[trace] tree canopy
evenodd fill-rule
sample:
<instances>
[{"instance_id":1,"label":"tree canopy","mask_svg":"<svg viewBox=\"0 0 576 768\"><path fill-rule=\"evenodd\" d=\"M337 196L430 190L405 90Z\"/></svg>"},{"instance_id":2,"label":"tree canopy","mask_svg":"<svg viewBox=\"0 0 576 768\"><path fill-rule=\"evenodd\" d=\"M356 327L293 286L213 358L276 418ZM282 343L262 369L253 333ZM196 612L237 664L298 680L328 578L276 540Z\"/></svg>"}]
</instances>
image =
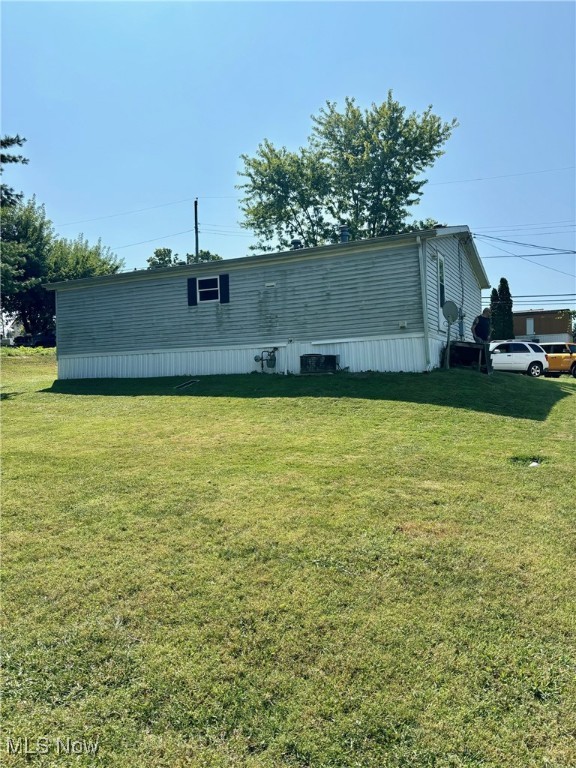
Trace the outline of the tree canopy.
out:
<instances>
[{"instance_id":1,"label":"tree canopy","mask_svg":"<svg viewBox=\"0 0 576 768\"><path fill-rule=\"evenodd\" d=\"M220 256L212 253L208 250L199 250L198 255L194 254L187 254L182 260L178 254L173 254L171 248L159 248L154 251L154 255L147 259L148 266L147 269L152 269L212 261L219 261L223 259Z\"/></svg>"},{"instance_id":2,"label":"tree canopy","mask_svg":"<svg viewBox=\"0 0 576 768\"><path fill-rule=\"evenodd\" d=\"M17 316L26 333L34 334L52 330L54 326L55 305L54 294L44 289L42 284L114 273L123 266L123 262L99 241L92 246L81 234L74 239L59 238L55 235L51 221L47 218L44 206L38 204L34 198L24 203L18 203L2 208L1 234L3 243L2 258L3 285L2 296L2 312Z\"/></svg>"},{"instance_id":3,"label":"tree canopy","mask_svg":"<svg viewBox=\"0 0 576 768\"><path fill-rule=\"evenodd\" d=\"M307 247L338 241L340 223L346 223L353 240L397 233L412 228L407 222L410 208L419 202L426 180L420 177L443 153L442 149L458 121L444 122L428 107L422 115L408 114L389 90L387 100L366 110L360 109L353 98L346 98L343 111L339 111L335 102L327 102L317 116L312 116L313 128L307 146L296 151L276 147L267 138L259 145L255 156L241 155L244 167L240 174L247 180L238 186L245 194L240 204L246 220L241 225L257 234L258 242L251 248L263 251L289 247L292 239L300 239Z\"/></svg>"}]
</instances>

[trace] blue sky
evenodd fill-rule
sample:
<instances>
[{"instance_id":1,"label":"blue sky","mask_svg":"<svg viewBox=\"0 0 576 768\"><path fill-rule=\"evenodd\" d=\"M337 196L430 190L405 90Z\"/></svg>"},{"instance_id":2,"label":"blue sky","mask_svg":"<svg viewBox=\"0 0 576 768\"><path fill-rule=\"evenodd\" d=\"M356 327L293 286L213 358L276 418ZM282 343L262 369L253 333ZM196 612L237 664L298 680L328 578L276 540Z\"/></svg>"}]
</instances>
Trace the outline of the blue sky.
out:
<instances>
[{"instance_id":1,"label":"blue sky","mask_svg":"<svg viewBox=\"0 0 576 768\"><path fill-rule=\"evenodd\" d=\"M263 3L125 2L2 2L2 133L25 135L29 166L8 168L4 181L43 203L59 234L72 238L81 232L92 242L99 238L126 260L126 269L143 268L156 247L169 247L181 255L194 250L194 239L193 226L193 198L199 197L200 245L229 259L246 255L253 238L239 227L238 185L241 153L253 154L263 138L293 150L305 144L311 129L311 118L327 100L341 103L350 95L363 107L384 101L389 88L408 111L422 112L430 104L445 121L456 117L460 124L445 147L445 154L427 174L429 182L413 216L471 226L492 286L504 275L509 281L517 308L575 306L576 291L574 254L556 255L547 248L575 250L575 71L575 4L550 2L321 2ZM530 261L506 254L537 254ZM523 244L487 240L487 235Z\"/></svg>"}]
</instances>

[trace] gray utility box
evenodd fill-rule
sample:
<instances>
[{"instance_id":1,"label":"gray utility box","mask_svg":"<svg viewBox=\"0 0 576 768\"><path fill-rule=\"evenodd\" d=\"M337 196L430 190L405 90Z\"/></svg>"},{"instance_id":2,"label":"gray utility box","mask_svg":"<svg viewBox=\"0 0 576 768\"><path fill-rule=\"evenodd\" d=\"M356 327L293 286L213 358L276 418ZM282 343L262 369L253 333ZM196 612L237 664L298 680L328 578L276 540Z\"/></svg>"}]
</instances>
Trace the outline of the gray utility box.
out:
<instances>
[{"instance_id":1,"label":"gray utility box","mask_svg":"<svg viewBox=\"0 0 576 768\"><path fill-rule=\"evenodd\" d=\"M300 356L300 374L325 373L334 373L337 371L339 364L339 355L308 354Z\"/></svg>"}]
</instances>

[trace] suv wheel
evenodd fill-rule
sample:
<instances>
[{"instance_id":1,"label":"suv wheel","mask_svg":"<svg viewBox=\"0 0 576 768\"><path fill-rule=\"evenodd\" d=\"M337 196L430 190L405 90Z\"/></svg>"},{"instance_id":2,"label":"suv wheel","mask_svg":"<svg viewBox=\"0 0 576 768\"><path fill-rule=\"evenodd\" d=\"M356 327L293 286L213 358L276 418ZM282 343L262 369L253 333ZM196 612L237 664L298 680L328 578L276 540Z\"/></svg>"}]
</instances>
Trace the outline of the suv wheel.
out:
<instances>
[{"instance_id":1,"label":"suv wheel","mask_svg":"<svg viewBox=\"0 0 576 768\"><path fill-rule=\"evenodd\" d=\"M576 378L576 365L575 363L572 367L570 372L573 377Z\"/></svg>"},{"instance_id":2,"label":"suv wheel","mask_svg":"<svg viewBox=\"0 0 576 768\"><path fill-rule=\"evenodd\" d=\"M534 377L540 377L543 372L543 367L540 362L534 361L528 367L527 372L529 376Z\"/></svg>"}]
</instances>

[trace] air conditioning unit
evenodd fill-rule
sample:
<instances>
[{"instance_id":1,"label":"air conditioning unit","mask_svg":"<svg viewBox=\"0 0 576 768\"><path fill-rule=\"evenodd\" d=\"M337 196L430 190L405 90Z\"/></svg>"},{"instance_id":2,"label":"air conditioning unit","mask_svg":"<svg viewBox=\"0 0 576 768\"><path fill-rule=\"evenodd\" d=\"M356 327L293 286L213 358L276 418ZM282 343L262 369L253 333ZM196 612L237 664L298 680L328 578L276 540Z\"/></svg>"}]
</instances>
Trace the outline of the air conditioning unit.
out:
<instances>
[{"instance_id":1,"label":"air conditioning unit","mask_svg":"<svg viewBox=\"0 0 576 768\"><path fill-rule=\"evenodd\" d=\"M339 364L339 355L308 354L300 356L300 374L323 373L334 373L338 370Z\"/></svg>"}]
</instances>

